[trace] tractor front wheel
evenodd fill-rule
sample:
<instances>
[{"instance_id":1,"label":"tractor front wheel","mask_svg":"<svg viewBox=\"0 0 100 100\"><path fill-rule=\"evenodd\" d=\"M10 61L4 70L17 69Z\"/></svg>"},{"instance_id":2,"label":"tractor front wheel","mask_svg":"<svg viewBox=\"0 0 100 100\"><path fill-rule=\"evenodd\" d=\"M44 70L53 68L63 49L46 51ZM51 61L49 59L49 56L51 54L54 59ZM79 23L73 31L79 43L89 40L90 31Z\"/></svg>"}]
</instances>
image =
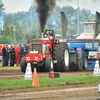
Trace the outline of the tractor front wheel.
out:
<instances>
[{"instance_id":1,"label":"tractor front wheel","mask_svg":"<svg viewBox=\"0 0 100 100\"><path fill-rule=\"evenodd\" d=\"M25 57L22 57L20 64L21 68L21 71L25 73L27 64L25 61Z\"/></svg>"},{"instance_id":2,"label":"tractor front wheel","mask_svg":"<svg viewBox=\"0 0 100 100\"><path fill-rule=\"evenodd\" d=\"M53 68L53 61L52 57L47 57L45 60L45 71L49 72L51 68L52 70Z\"/></svg>"}]
</instances>

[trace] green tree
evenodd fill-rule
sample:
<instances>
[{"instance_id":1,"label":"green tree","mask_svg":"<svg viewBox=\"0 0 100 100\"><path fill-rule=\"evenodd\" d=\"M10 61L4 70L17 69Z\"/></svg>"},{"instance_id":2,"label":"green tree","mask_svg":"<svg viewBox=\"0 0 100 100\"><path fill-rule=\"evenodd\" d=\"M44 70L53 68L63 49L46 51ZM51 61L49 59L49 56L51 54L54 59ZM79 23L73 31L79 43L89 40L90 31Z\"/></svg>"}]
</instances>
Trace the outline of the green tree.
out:
<instances>
[{"instance_id":1,"label":"green tree","mask_svg":"<svg viewBox=\"0 0 100 100\"><path fill-rule=\"evenodd\" d=\"M16 38L14 28L13 24L11 24L10 29L10 34L14 41L16 42Z\"/></svg>"},{"instance_id":2,"label":"green tree","mask_svg":"<svg viewBox=\"0 0 100 100\"><path fill-rule=\"evenodd\" d=\"M86 10L85 8L83 9L81 9L80 12L80 21L83 22L86 20L91 20L95 19L95 17L93 13L92 15L90 10Z\"/></svg>"},{"instance_id":3,"label":"green tree","mask_svg":"<svg viewBox=\"0 0 100 100\"><path fill-rule=\"evenodd\" d=\"M53 27L53 29L55 33L56 34L60 34L61 36L61 27Z\"/></svg>"},{"instance_id":4,"label":"green tree","mask_svg":"<svg viewBox=\"0 0 100 100\"><path fill-rule=\"evenodd\" d=\"M26 40L28 36L29 38L29 27L28 23L24 23L24 28L25 38Z\"/></svg>"},{"instance_id":5,"label":"green tree","mask_svg":"<svg viewBox=\"0 0 100 100\"><path fill-rule=\"evenodd\" d=\"M9 36L2 36L2 44L5 44L3 43L8 44L9 44L13 42L13 39Z\"/></svg>"},{"instance_id":6,"label":"green tree","mask_svg":"<svg viewBox=\"0 0 100 100\"><path fill-rule=\"evenodd\" d=\"M77 34L77 25L73 26L71 26L68 31L68 34L73 35Z\"/></svg>"},{"instance_id":7,"label":"green tree","mask_svg":"<svg viewBox=\"0 0 100 100\"><path fill-rule=\"evenodd\" d=\"M6 27L7 23L9 25L13 24L13 15L11 14L7 14L7 16L6 14L4 18L5 24Z\"/></svg>"},{"instance_id":8,"label":"green tree","mask_svg":"<svg viewBox=\"0 0 100 100\"><path fill-rule=\"evenodd\" d=\"M68 18L72 17L75 9L71 6L65 6L61 9L64 13L65 11L65 13L67 17Z\"/></svg>"},{"instance_id":9,"label":"green tree","mask_svg":"<svg viewBox=\"0 0 100 100\"><path fill-rule=\"evenodd\" d=\"M2 1L3 0L0 0L0 11L4 5Z\"/></svg>"},{"instance_id":10,"label":"green tree","mask_svg":"<svg viewBox=\"0 0 100 100\"><path fill-rule=\"evenodd\" d=\"M0 44L2 44L2 37L0 35Z\"/></svg>"},{"instance_id":11,"label":"green tree","mask_svg":"<svg viewBox=\"0 0 100 100\"><path fill-rule=\"evenodd\" d=\"M41 33L40 28L40 26L38 22L36 23L33 22L31 28L30 36L31 35L32 35L36 38L39 38Z\"/></svg>"},{"instance_id":12,"label":"green tree","mask_svg":"<svg viewBox=\"0 0 100 100\"><path fill-rule=\"evenodd\" d=\"M4 36L10 36L10 28L8 24L7 24L4 31Z\"/></svg>"},{"instance_id":13,"label":"green tree","mask_svg":"<svg viewBox=\"0 0 100 100\"><path fill-rule=\"evenodd\" d=\"M16 25L15 30L16 40L19 41L23 40L25 37L24 27L22 22L18 22Z\"/></svg>"},{"instance_id":14,"label":"green tree","mask_svg":"<svg viewBox=\"0 0 100 100\"><path fill-rule=\"evenodd\" d=\"M39 22L35 23L36 33L35 34L35 38L39 38L40 34L41 34L40 27L39 23L37 23ZM45 28L46 28L46 27L45 26Z\"/></svg>"},{"instance_id":15,"label":"green tree","mask_svg":"<svg viewBox=\"0 0 100 100\"><path fill-rule=\"evenodd\" d=\"M20 21L25 24L24 27L24 32L23 29L21 26L22 30L18 29L19 30L16 30L21 32L18 32L18 36L16 31L17 39L17 40L19 39L20 42L20 39L23 39L23 36L26 40L26 37L28 37L32 35L35 37L36 37L40 36L40 32L41 33L39 24L37 14L35 10L36 6L37 5L33 5L32 10L32 21L34 22L31 27L31 22L30 18L31 14L31 7L30 7L29 11L25 12L24 11L16 13L10 14L6 14L5 12L4 17L5 27L8 23L8 25L14 24L12 25L18 25L17 21L18 22L22 23ZM56 29L54 30L58 35L58 33L61 34L61 26L60 11L61 11L65 12L66 18L67 16L68 24L68 29L69 27L68 33L71 33L71 35L74 31L74 34L77 34L77 9L73 9L75 8L71 6L66 6L62 7L56 6L53 12L52 11L52 15L50 12L50 18L48 18L49 20L47 22L47 26L50 30L50 28L52 29ZM86 20L95 19L95 15L90 13L92 12L91 11L84 8L85 9L80 9L79 20L80 18L80 24L79 22L80 28L80 32L84 31L83 30L83 22ZM24 36L22 35L25 35L25 38ZM29 26L29 30L28 28ZM17 37L21 37L19 38ZM26 35L27 33L27 36Z\"/></svg>"}]
</instances>

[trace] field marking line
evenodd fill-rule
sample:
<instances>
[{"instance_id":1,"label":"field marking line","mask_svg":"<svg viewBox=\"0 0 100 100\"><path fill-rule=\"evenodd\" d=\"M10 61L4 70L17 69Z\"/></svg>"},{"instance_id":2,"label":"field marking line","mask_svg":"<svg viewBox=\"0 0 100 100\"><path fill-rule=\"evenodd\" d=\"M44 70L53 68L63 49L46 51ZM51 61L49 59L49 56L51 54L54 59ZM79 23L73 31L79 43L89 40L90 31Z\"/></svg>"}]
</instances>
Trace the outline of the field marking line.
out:
<instances>
[{"instance_id":1,"label":"field marking line","mask_svg":"<svg viewBox=\"0 0 100 100\"><path fill-rule=\"evenodd\" d=\"M26 76L24 75L12 75L14 76L10 75L8 76L0 76L1 77L15 77L22 76Z\"/></svg>"},{"instance_id":2,"label":"field marking line","mask_svg":"<svg viewBox=\"0 0 100 100\"><path fill-rule=\"evenodd\" d=\"M49 93L52 92L50 93L57 92L65 92L70 91L83 90L90 89L94 89L98 88L96 85L95 87L91 87L79 88L73 88L65 89L57 90L47 91L35 92L29 92L21 93L9 94L1 94L0 96L10 96L14 95L16 96L19 95L17 96L22 95L25 94L23 95L36 94L40 94L41 92L41 94L45 93Z\"/></svg>"},{"instance_id":3,"label":"field marking line","mask_svg":"<svg viewBox=\"0 0 100 100\"><path fill-rule=\"evenodd\" d=\"M12 98L0 99L1 100L15 100L19 99L17 100L24 99L34 99L37 98L35 99L41 98L45 98L49 97L47 98L54 97L61 97L66 95L51 95L53 96L49 95L51 96L48 95L46 96L32 96L22 97Z\"/></svg>"},{"instance_id":4,"label":"field marking line","mask_svg":"<svg viewBox=\"0 0 100 100\"><path fill-rule=\"evenodd\" d=\"M48 98L46 97L50 98L53 97L51 98L56 97L56 98L61 97L59 98L66 96L64 95L49 95L51 96L47 95L45 96L36 96L22 97L12 98L0 99L1 100L15 100L28 99L39 99L40 100L42 98ZM84 100L86 100L88 98L86 97L75 97L71 98L65 98L69 100L75 100L73 99L80 100L84 98ZM97 97L97 100L99 100L100 98L99 97L91 96L90 98L89 96L88 99L91 99L95 100Z\"/></svg>"}]
</instances>

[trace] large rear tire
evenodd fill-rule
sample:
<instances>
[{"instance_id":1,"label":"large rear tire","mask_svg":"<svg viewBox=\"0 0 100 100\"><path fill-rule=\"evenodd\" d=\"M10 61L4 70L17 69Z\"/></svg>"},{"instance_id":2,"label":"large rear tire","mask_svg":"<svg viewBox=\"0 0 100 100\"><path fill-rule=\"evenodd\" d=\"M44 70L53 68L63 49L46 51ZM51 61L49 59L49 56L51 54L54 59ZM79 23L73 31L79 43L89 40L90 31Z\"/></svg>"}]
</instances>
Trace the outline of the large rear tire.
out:
<instances>
[{"instance_id":1,"label":"large rear tire","mask_svg":"<svg viewBox=\"0 0 100 100\"><path fill-rule=\"evenodd\" d=\"M53 69L53 61L52 57L47 57L45 60L45 71L48 72L51 70L49 69Z\"/></svg>"},{"instance_id":2,"label":"large rear tire","mask_svg":"<svg viewBox=\"0 0 100 100\"><path fill-rule=\"evenodd\" d=\"M26 72L26 68L27 64L25 61L25 57L22 57L20 65L21 67L21 71L25 73Z\"/></svg>"},{"instance_id":3,"label":"large rear tire","mask_svg":"<svg viewBox=\"0 0 100 100\"><path fill-rule=\"evenodd\" d=\"M58 43L60 44L56 44L54 49L53 52L53 59L58 61L57 62L57 63L54 64L54 71L60 72L64 71L62 72L65 72L69 70L69 49L67 44L65 43Z\"/></svg>"},{"instance_id":4,"label":"large rear tire","mask_svg":"<svg viewBox=\"0 0 100 100\"><path fill-rule=\"evenodd\" d=\"M78 63L77 65L75 62L72 62L70 65L70 66L69 70L72 71L78 71L79 69Z\"/></svg>"}]
</instances>

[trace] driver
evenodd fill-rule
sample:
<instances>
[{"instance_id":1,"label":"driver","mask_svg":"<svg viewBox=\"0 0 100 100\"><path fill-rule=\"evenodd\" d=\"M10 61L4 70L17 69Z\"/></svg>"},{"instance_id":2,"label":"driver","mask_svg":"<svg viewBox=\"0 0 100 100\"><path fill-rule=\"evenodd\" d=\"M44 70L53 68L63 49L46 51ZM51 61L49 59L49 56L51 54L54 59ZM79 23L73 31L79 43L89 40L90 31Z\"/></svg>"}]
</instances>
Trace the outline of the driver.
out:
<instances>
[{"instance_id":1,"label":"driver","mask_svg":"<svg viewBox=\"0 0 100 100\"><path fill-rule=\"evenodd\" d=\"M47 32L47 36L49 39L53 39L53 37L50 33L52 32L48 31L50 32Z\"/></svg>"}]
</instances>

